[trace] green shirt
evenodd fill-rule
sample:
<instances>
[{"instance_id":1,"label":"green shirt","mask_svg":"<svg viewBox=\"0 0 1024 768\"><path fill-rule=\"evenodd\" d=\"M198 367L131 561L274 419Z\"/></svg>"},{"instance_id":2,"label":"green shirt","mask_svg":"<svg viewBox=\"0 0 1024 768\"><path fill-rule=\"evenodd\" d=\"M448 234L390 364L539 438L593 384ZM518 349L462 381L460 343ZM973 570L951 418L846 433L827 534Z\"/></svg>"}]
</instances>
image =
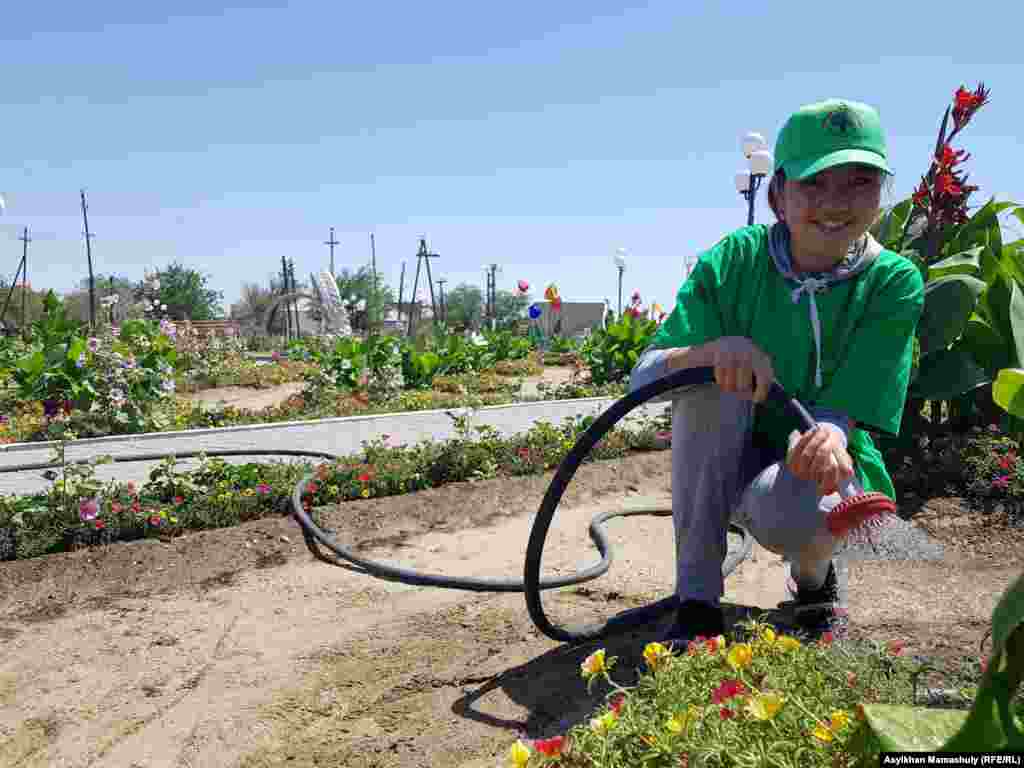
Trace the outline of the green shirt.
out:
<instances>
[{"instance_id":1,"label":"green shirt","mask_svg":"<svg viewBox=\"0 0 1024 768\"><path fill-rule=\"evenodd\" d=\"M858 424L848 435L848 450L855 463L857 478L866 491L879 491L894 499L894 489L880 453L865 428L895 435L899 432L912 364L913 340L924 302L924 284L919 270L907 259L886 249L860 273L815 295L820 320L822 387L815 387L815 347L806 294L795 304L791 298L795 286L780 274L768 252L768 225L757 225L736 230L703 254L679 291L675 308L659 329L652 344L655 348L697 346L724 336L747 336L771 357L777 381L785 391L809 408L822 407L842 412ZM785 454L790 433L801 426L778 405L770 401L755 407L754 432Z\"/></svg>"}]
</instances>

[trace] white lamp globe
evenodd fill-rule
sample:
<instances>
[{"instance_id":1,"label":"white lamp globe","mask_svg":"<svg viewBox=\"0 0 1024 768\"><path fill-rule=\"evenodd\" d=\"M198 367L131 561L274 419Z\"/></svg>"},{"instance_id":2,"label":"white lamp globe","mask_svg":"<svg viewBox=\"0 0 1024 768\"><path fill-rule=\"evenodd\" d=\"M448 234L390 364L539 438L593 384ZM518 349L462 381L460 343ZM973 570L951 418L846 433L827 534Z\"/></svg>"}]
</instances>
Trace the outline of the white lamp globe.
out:
<instances>
[{"instance_id":1,"label":"white lamp globe","mask_svg":"<svg viewBox=\"0 0 1024 768\"><path fill-rule=\"evenodd\" d=\"M615 266L621 269L625 267L626 261L626 250L623 248L618 248L615 253L613 259Z\"/></svg>"},{"instance_id":2,"label":"white lamp globe","mask_svg":"<svg viewBox=\"0 0 1024 768\"><path fill-rule=\"evenodd\" d=\"M735 184L736 188L739 193L744 193L750 190L750 180L751 176L750 172L744 170L736 173L735 178Z\"/></svg>"},{"instance_id":3,"label":"white lamp globe","mask_svg":"<svg viewBox=\"0 0 1024 768\"><path fill-rule=\"evenodd\" d=\"M749 158L751 171L753 174L762 175L767 175L771 173L773 167L774 159L771 153L766 150L759 150L752 153Z\"/></svg>"},{"instance_id":4,"label":"white lamp globe","mask_svg":"<svg viewBox=\"0 0 1024 768\"><path fill-rule=\"evenodd\" d=\"M750 132L743 137L742 144L742 149L744 156L748 158L755 152L767 149L768 146L766 141L760 133Z\"/></svg>"}]
</instances>

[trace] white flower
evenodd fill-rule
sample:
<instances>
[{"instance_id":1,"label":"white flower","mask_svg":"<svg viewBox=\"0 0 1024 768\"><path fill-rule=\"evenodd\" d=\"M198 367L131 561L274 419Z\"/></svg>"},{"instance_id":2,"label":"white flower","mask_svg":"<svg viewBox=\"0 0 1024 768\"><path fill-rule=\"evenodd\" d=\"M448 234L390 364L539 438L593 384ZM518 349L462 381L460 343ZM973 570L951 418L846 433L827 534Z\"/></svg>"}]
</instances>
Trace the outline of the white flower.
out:
<instances>
[{"instance_id":1,"label":"white flower","mask_svg":"<svg viewBox=\"0 0 1024 768\"><path fill-rule=\"evenodd\" d=\"M470 338L471 343L477 346L487 346L488 342L485 337L478 333L474 333Z\"/></svg>"}]
</instances>

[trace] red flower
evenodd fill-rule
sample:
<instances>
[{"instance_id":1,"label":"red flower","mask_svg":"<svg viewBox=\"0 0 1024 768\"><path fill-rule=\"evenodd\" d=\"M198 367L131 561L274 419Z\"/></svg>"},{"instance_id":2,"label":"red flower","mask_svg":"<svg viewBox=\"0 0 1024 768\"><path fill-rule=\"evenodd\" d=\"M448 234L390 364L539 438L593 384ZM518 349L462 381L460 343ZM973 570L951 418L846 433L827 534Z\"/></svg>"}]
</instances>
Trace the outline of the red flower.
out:
<instances>
[{"instance_id":1,"label":"red flower","mask_svg":"<svg viewBox=\"0 0 1024 768\"><path fill-rule=\"evenodd\" d=\"M536 750L547 757L557 757L561 756L565 740L564 736L555 736L548 739L543 739L535 740L533 745Z\"/></svg>"},{"instance_id":2,"label":"red flower","mask_svg":"<svg viewBox=\"0 0 1024 768\"><path fill-rule=\"evenodd\" d=\"M122 510L122 505L118 502L112 502L111 507L111 511L115 514L119 514Z\"/></svg>"},{"instance_id":3,"label":"red flower","mask_svg":"<svg viewBox=\"0 0 1024 768\"><path fill-rule=\"evenodd\" d=\"M719 711L719 715L721 720L727 720L735 717L736 712L727 707L721 707Z\"/></svg>"},{"instance_id":4,"label":"red flower","mask_svg":"<svg viewBox=\"0 0 1024 768\"><path fill-rule=\"evenodd\" d=\"M310 482L307 487L307 492L311 494L317 493L319 489L319 485L315 482Z\"/></svg>"},{"instance_id":5,"label":"red flower","mask_svg":"<svg viewBox=\"0 0 1024 768\"><path fill-rule=\"evenodd\" d=\"M729 679L722 682L712 693L712 702L716 704L721 704L725 701L735 696L742 695L746 692L746 688L742 682L734 679Z\"/></svg>"},{"instance_id":6,"label":"red flower","mask_svg":"<svg viewBox=\"0 0 1024 768\"><path fill-rule=\"evenodd\" d=\"M105 522L101 519L95 519L94 525L96 530L101 530L105 528Z\"/></svg>"},{"instance_id":7,"label":"red flower","mask_svg":"<svg viewBox=\"0 0 1024 768\"><path fill-rule=\"evenodd\" d=\"M179 495L174 497L173 503L179 506L184 503L184 497L183 497Z\"/></svg>"},{"instance_id":8,"label":"red flower","mask_svg":"<svg viewBox=\"0 0 1024 768\"><path fill-rule=\"evenodd\" d=\"M528 459L530 455L530 449L526 447L521 447L517 452L518 456L522 459Z\"/></svg>"},{"instance_id":9,"label":"red flower","mask_svg":"<svg viewBox=\"0 0 1024 768\"><path fill-rule=\"evenodd\" d=\"M969 159L970 155L964 150L953 150L949 144L945 144L936 155L936 159L940 165L946 168L951 169L957 165Z\"/></svg>"},{"instance_id":10,"label":"red flower","mask_svg":"<svg viewBox=\"0 0 1024 768\"><path fill-rule=\"evenodd\" d=\"M141 507L140 502L136 501L132 503L131 508L132 512L137 513L141 512Z\"/></svg>"},{"instance_id":11,"label":"red flower","mask_svg":"<svg viewBox=\"0 0 1024 768\"><path fill-rule=\"evenodd\" d=\"M943 170L936 176L935 185L936 192L954 197L960 195L961 191L961 187L957 183L955 177L947 170Z\"/></svg>"},{"instance_id":12,"label":"red flower","mask_svg":"<svg viewBox=\"0 0 1024 768\"><path fill-rule=\"evenodd\" d=\"M958 130L967 124L976 112L988 102L989 90L985 89L983 84L979 83L977 89L972 92L962 86L954 93L954 106L953 111L954 129Z\"/></svg>"},{"instance_id":13,"label":"red flower","mask_svg":"<svg viewBox=\"0 0 1024 768\"><path fill-rule=\"evenodd\" d=\"M357 478L360 482L367 483L372 479L369 473L362 473Z\"/></svg>"},{"instance_id":14,"label":"red flower","mask_svg":"<svg viewBox=\"0 0 1024 768\"><path fill-rule=\"evenodd\" d=\"M819 640L819 643L824 646L831 645L834 640L834 634L830 631L825 631Z\"/></svg>"},{"instance_id":15,"label":"red flower","mask_svg":"<svg viewBox=\"0 0 1024 768\"><path fill-rule=\"evenodd\" d=\"M610 708L613 713L617 716L619 716L625 700L624 694L620 694L614 698L610 704Z\"/></svg>"},{"instance_id":16,"label":"red flower","mask_svg":"<svg viewBox=\"0 0 1024 768\"><path fill-rule=\"evenodd\" d=\"M922 180L921 184L913 194L913 204L915 207L927 209L930 204L930 191L926 181Z\"/></svg>"}]
</instances>

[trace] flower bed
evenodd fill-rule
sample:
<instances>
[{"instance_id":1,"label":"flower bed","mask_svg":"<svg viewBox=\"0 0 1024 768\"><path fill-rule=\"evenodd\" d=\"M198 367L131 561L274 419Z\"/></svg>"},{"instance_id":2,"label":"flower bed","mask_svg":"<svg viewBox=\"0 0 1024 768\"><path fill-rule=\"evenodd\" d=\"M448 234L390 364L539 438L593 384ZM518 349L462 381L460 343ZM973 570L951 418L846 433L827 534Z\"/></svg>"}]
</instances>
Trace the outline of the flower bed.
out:
<instances>
[{"instance_id":1,"label":"flower bed","mask_svg":"<svg viewBox=\"0 0 1024 768\"><path fill-rule=\"evenodd\" d=\"M684 649L671 649L653 641L643 649L644 669L635 671L635 685L621 685L611 676L617 659L607 658L604 648L593 652L580 667L589 691L598 680L611 687L605 702L588 722L546 739L516 741L507 752L507 764L516 768L550 765L568 766L774 766L795 768L878 765L878 746L865 718L865 704L918 705L915 679L925 665L904 656L900 640L860 642L834 640L829 633L813 644L781 633L768 623L752 620L739 623L732 637L698 638ZM975 659L968 674L976 681L984 664ZM978 692L975 686L965 688L965 703ZM1018 716L1024 712L1024 704L1018 699L1015 704Z\"/></svg>"},{"instance_id":2,"label":"flower bed","mask_svg":"<svg viewBox=\"0 0 1024 768\"><path fill-rule=\"evenodd\" d=\"M230 464L216 457L206 457L195 469L181 470L172 457L153 470L144 486L111 481L105 483L95 478L95 467L110 460L102 457L82 466L64 461L67 440L57 443L52 461L62 466L45 474L52 483L48 493L0 496L0 529L16 543L13 549L8 545L6 559L23 559L88 545L149 536L177 536L187 531L228 526L264 516L289 514L291 493L299 479L312 468L310 462ZM390 496L461 481L542 473L557 466L594 417L567 418L560 427L541 420L527 432L505 438L490 426L469 427L468 416L454 416L458 436L445 441L423 440L414 445L395 445L385 438L364 442L362 453L320 465L304 501L308 508L364 498ZM666 445L667 417L644 419L613 429L593 448L589 461L618 458L634 451L659 449ZM56 420L51 429L57 435L65 424Z\"/></svg>"}]
</instances>

